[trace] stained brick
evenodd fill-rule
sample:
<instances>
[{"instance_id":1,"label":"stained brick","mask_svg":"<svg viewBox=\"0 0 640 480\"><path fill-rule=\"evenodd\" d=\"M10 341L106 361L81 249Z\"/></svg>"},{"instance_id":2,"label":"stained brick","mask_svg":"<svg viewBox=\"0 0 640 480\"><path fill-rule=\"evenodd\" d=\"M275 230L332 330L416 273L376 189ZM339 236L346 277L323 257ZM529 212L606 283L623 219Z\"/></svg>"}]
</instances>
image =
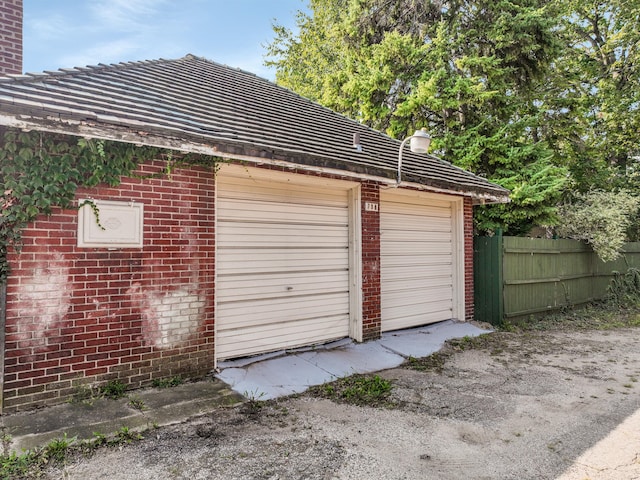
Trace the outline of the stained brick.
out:
<instances>
[{"instance_id":1,"label":"stained brick","mask_svg":"<svg viewBox=\"0 0 640 480\"><path fill-rule=\"evenodd\" d=\"M15 267L7 285L10 296L7 311L7 375L5 389L8 410L64 401L70 395L69 382L102 382L115 378L123 379L132 387L180 373L195 377L206 374L214 367L214 253L215 245L214 212L214 179L209 169L194 167L177 172L170 180L149 179L143 183L138 179L124 179L121 187L86 189L77 195L108 200L131 200L134 189L144 189L145 195L138 198L145 202L145 248L113 251L77 248L74 243L62 247L49 233L59 231L62 223L66 232L76 232L76 215L67 210L54 210L50 217L39 219L27 229L26 236L35 255L10 253L10 261ZM361 211L362 225L362 258L363 336L365 340L377 338L381 335L380 289L380 212ZM170 347L154 343L155 309L163 297L178 289L187 289L202 296L206 304L194 332L197 336L175 338ZM470 200L464 200L465 260L471 258L472 208ZM473 317L472 262L465 262L466 318ZM379 202L380 185L372 180L361 183L362 201ZM18 357L25 361L37 354L42 347L55 349L45 354L47 368L35 368L35 364L11 365ZM47 397L27 388L46 383L53 396ZM158 171L162 166L160 161L141 166L141 171ZM198 242L187 241L186 230L199 234ZM44 306L55 304L55 311L44 313ZM193 270L194 258L198 263L198 271Z\"/></svg>"},{"instance_id":2,"label":"stained brick","mask_svg":"<svg viewBox=\"0 0 640 480\"><path fill-rule=\"evenodd\" d=\"M160 297L178 288L192 288L194 276L188 259L196 258L204 268L197 281L206 301L213 302L213 241L187 242L181 240L182 230L199 231L205 221L213 222L214 181L210 171L200 168L185 169L180 176L192 191L181 198L180 210L168 211L165 207L185 193L184 186L175 181L148 180L144 191L156 190L152 197L143 197L145 205L159 208L145 208L145 230L151 225L182 225L182 229L164 229L159 237L148 230L145 248L116 251L77 248L74 241L62 247L57 238L74 234L77 228L75 211L55 210L50 216L34 222L25 234L25 250L23 254L10 253L10 261L14 266L8 287L11 297L7 307L8 369L12 357L19 356L23 362L32 362L14 372L20 380L5 383L5 398L15 398L5 406L8 411L38 404L64 401L69 394L68 383L60 384L58 395L54 386L50 397L38 396L26 387L42 384L55 385L73 379L102 381L115 375L138 385L154 376L167 376L172 370L173 356L183 359L180 343L166 356L152 344L142 347L153 306L149 304L149 297ZM120 188L85 189L77 196L130 201L132 189L141 187L140 180L124 179ZM213 368L213 331L203 327L213 323L213 304L203 310L201 338L196 340L207 351L207 359L196 374L202 374ZM46 354L47 369L35 369L33 363L46 356L36 357L38 349L54 350ZM162 356L162 360L152 371L141 374L138 367ZM42 306L56 305L54 322ZM191 350L190 340L175 339ZM152 162L150 169L161 169L161 162ZM184 271L184 275L171 275L176 271Z\"/></svg>"}]
</instances>

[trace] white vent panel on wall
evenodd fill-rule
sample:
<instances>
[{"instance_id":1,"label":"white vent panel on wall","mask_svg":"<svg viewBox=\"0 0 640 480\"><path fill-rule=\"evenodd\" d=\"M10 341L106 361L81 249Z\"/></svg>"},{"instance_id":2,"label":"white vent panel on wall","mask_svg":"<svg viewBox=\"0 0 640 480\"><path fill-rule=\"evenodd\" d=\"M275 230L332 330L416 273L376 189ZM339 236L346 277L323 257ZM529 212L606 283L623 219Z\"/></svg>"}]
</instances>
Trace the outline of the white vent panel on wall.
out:
<instances>
[{"instance_id":1,"label":"white vent panel on wall","mask_svg":"<svg viewBox=\"0 0 640 480\"><path fill-rule=\"evenodd\" d=\"M78 247L93 248L143 248L143 232L144 204L136 202L110 201L100 200L80 200L80 205L78 223ZM91 204L95 205L100 220L97 219Z\"/></svg>"}]
</instances>

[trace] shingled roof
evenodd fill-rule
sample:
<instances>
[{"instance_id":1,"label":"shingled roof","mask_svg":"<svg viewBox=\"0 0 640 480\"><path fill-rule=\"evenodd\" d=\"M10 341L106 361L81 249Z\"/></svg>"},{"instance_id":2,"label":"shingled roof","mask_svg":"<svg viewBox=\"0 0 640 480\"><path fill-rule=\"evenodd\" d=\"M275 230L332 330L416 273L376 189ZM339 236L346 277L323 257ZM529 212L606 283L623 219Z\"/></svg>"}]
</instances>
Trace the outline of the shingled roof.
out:
<instances>
[{"instance_id":1,"label":"shingled roof","mask_svg":"<svg viewBox=\"0 0 640 480\"><path fill-rule=\"evenodd\" d=\"M398 150L400 142L332 111L258 76L191 55L175 60L158 60L93 66L0 78L0 125L111 139L231 158L265 160L310 167L345 171L351 174L393 180L396 176ZM432 156L412 154L407 147L403 155L403 180L439 191L455 192L472 196L476 201L503 202L508 200L508 190ZM353 139L356 132L360 138L361 152L353 146Z\"/></svg>"}]
</instances>

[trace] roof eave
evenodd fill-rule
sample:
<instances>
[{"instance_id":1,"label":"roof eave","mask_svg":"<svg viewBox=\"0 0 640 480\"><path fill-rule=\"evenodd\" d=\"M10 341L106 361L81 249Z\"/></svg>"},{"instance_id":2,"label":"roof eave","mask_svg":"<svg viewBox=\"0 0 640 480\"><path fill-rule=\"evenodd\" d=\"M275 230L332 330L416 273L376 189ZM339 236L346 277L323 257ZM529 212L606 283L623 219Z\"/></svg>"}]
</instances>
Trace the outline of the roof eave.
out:
<instances>
[{"instance_id":1,"label":"roof eave","mask_svg":"<svg viewBox=\"0 0 640 480\"><path fill-rule=\"evenodd\" d=\"M269 164L292 168L306 169L329 174L344 175L362 179L367 179L390 185L396 184L396 171L390 168L366 166L353 162L347 163L341 160L315 156L301 151L277 150L244 143L222 142L203 143L201 139L176 131L174 136L156 132L148 125L140 124L140 130L131 125L117 125L90 120L77 120L52 116L46 118L34 116L0 113L0 126L16 128L28 131L33 130L75 136L85 138L93 138L168 149L184 153L192 153L232 160L247 161L256 164ZM427 178L408 175L401 185L405 187L463 196L472 198L474 204L509 203L509 191L499 188L479 188L475 186L468 187L440 182L431 181Z\"/></svg>"}]
</instances>

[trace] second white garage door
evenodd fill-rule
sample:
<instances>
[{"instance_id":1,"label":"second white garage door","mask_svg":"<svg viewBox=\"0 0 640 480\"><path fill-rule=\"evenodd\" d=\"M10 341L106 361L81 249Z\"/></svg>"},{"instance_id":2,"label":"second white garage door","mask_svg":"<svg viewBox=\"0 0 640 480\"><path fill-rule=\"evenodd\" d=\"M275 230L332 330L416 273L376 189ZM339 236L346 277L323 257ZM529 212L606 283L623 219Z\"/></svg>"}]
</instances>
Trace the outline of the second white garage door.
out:
<instances>
[{"instance_id":1,"label":"second white garage door","mask_svg":"<svg viewBox=\"0 0 640 480\"><path fill-rule=\"evenodd\" d=\"M216 287L216 359L245 356L349 336L350 308L350 251L350 185L317 183L309 179L302 183L299 176L244 169L231 169L232 174L219 173L217 184Z\"/></svg>"},{"instance_id":2,"label":"second white garage door","mask_svg":"<svg viewBox=\"0 0 640 480\"><path fill-rule=\"evenodd\" d=\"M418 326L454 318L460 315L460 280L459 269L462 258L459 247L459 203L446 197L395 190L381 192L380 210L381 250L381 331L389 331Z\"/></svg>"}]
</instances>

